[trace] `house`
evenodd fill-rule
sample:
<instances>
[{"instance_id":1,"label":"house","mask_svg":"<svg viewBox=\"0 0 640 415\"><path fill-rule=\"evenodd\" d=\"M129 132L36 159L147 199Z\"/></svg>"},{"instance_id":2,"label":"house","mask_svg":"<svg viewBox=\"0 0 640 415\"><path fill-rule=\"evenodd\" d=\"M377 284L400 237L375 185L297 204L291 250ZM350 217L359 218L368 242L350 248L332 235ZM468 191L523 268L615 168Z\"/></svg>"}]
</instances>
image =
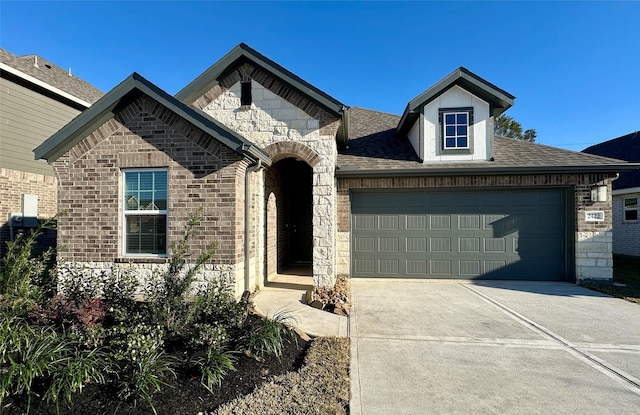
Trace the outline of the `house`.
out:
<instances>
[{"instance_id":1,"label":"house","mask_svg":"<svg viewBox=\"0 0 640 415\"><path fill-rule=\"evenodd\" d=\"M409 102L402 116L347 106L246 45L239 44L173 97L135 72L35 150L36 158L49 161L59 180L59 207L70 213L59 221L59 242L67 246L63 260L98 270L118 264L147 270L166 266L171 241L178 239L189 214L204 206L203 222L193 247L195 256L211 241L219 244L213 262L207 265L205 277L223 277L234 283L237 293L258 288L289 264L310 264L315 286L332 286L338 274L371 278L475 278L571 281L612 278L611 231L611 200L591 200L592 185L610 192L611 180L618 172L637 167L617 160L498 137L493 135L493 119L513 105L514 96L461 67Z\"/></svg>"},{"instance_id":2,"label":"house","mask_svg":"<svg viewBox=\"0 0 640 415\"><path fill-rule=\"evenodd\" d=\"M33 149L100 98L104 94L88 83L41 57L36 55L17 56L0 48L0 235L0 259L4 254L6 243L13 235L37 224L36 218L52 218L57 212L57 181L52 167L42 160L34 160Z\"/></svg>"},{"instance_id":3,"label":"house","mask_svg":"<svg viewBox=\"0 0 640 415\"><path fill-rule=\"evenodd\" d=\"M613 201L613 254L640 257L640 222L639 218L640 188L640 170L622 172L618 178L613 181L612 197ZM591 146L583 150L584 153L594 154L618 159L636 163L640 163L640 130L632 133Z\"/></svg>"}]
</instances>

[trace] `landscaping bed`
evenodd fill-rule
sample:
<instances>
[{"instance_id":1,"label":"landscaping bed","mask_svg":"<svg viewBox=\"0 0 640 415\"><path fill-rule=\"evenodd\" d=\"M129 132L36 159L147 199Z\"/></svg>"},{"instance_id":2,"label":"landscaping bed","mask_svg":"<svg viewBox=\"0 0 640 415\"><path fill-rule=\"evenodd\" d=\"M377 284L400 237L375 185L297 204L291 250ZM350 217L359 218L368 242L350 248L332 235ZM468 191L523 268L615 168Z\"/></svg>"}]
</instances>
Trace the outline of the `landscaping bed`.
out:
<instances>
[{"instance_id":1,"label":"landscaping bed","mask_svg":"<svg viewBox=\"0 0 640 415\"><path fill-rule=\"evenodd\" d=\"M214 386L211 393L200 383L200 376L197 371L177 370L176 377L170 376L164 379L167 383L160 392L153 395L153 403L158 415L162 415L211 413L220 406L249 394L276 376L291 372L295 373L302 365L310 344L297 336L283 344L281 359L271 356L259 360L241 353L237 355L234 371L230 371L223 379L219 386ZM59 414L64 415L113 415L138 415L153 414L151 408L140 402L136 405L132 402L118 400L117 391L107 385L89 384L73 400L73 408L61 404ZM27 410L27 400L24 395L5 403L0 413L10 415L18 415L25 414ZM51 402L46 402L36 397L31 404L30 414L56 414L56 406ZM179 353L173 353L172 356L179 360L184 357ZM45 391L38 391L41 396ZM250 317L254 320L259 317Z\"/></svg>"},{"instance_id":2,"label":"landscaping bed","mask_svg":"<svg viewBox=\"0 0 640 415\"><path fill-rule=\"evenodd\" d=\"M250 413L345 413L348 402L348 343L343 340L319 340L315 352L305 355L310 343L288 325L291 316L281 311L267 318L251 314L251 302L245 297L238 303L229 283L221 279L195 283L199 268L210 260L216 246L209 247L194 261L188 261L187 244L199 219L194 214L186 226L183 240L175 243L168 267L153 272L142 284L135 272L116 267L87 274L86 270L67 265L65 278L58 281L52 251L34 258L30 253L39 232L19 237L9 244L0 272L0 413L5 414L173 414L208 414L228 402L241 406L245 395L261 390L261 386L273 384L272 379L295 379L299 394L312 398L304 403L279 398L278 403L290 405L285 410L256 410ZM288 394L292 380L286 390L280 390L279 397ZM300 369L304 361L309 368ZM253 397L249 402L261 402Z\"/></svg>"},{"instance_id":3,"label":"landscaping bed","mask_svg":"<svg viewBox=\"0 0 640 415\"><path fill-rule=\"evenodd\" d=\"M640 304L640 258L617 255L613 255L613 283L592 282L594 281L582 283L584 287L591 289L616 297L624 299L628 301Z\"/></svg>"}]
</instances>

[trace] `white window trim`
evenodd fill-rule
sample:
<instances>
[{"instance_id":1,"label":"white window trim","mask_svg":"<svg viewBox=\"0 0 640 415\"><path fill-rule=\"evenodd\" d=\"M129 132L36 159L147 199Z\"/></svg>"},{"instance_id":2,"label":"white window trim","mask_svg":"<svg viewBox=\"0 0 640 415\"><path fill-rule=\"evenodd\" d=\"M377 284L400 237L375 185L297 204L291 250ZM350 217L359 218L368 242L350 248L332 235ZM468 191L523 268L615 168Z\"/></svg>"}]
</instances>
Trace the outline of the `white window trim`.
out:
<instances>
[{"instance_id":1,"label":"white window trim","mask_svg":"<svg viewBox=\"0 0 640 415\"><path fill-rule=\"evenodd\" d=\"M122 234L120 238L121 249L120 249L122 257L133 258L168 258L168 209L162 210L145 210L127 211L125 199L126 195L126 182L125 177L126 173L145 172L155 172L162 171L167 172L167 208L169 204L168 183L169 177L169 173L167 168L128 168L124 169L121 169L121 195L119 203L122 203L121 216L121 226ZM127 239L126 220L127 216L136 216L139 215L164 215L166 218L165 224L166 224L165 234L166 236L165 245L167 248L167 253L163 254L143 254L127 253Z\"/></svg>"},{"instance_id":2,"label":"white window trim","mask_svg":"<svg viewBox=\"0 0 640 415\"><path fill-rule=\"evenodd\" d=\"M638 222L639 219L640 221L640 197L623 197L622 203L623 211L623 222L633 223ZM626 219L626 212L629 211L633 211L635 210L636 212L636 219ZM636 206L633 208L627 208L626 204L626 200L631 200L633 199L637 200L636 201Z\"/></svg>"},{"instance_id":3,"label":"white window trim","mask_svg":"<svg viewBox=\"0 0 640 415\"><path fill-rule=\"evenodd\" d=\"M470 131L471 127L470 122L470 111L448 111L442 113L443 133L443 148L447 150L464 149L470 149ZM465 113L467 120L466 126L467 128L467 132L466 136L467 144L466 146L457 146L458 137L462 137L457 134L457 127L462 124L457 124L457 115ZM454 115L456 121L453 125L455 126L455 135L451 136L447 135L446 130L447 125L446 120L446 115ZM447 138L453 138L456 144L456 146L447 146Z\"/></svg>"}]
</instances>

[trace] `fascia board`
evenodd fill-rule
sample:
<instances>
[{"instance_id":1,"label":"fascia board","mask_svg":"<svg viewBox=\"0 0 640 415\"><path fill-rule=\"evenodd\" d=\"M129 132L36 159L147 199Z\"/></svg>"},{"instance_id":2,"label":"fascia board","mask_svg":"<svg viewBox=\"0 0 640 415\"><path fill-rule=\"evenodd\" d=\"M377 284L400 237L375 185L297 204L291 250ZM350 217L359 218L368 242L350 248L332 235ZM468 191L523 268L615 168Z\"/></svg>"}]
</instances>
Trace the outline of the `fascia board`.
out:
<instances>
[{"instance_id":1,"label":"fascia board","mask_svg":"<svg viewBox=\"0 0 640 415\"><path fill-rule=\"evenodd\" d=\"M545 174L587 173L607 173L614 174L621 171L631 170L640 167L640 164L634 166L622 165L604 165L596 166L592 165L578 166L524 166L502 167L486 167L480 168L464 167L400 169L385 169L367 170L355 168L353 169L337 169L335 175L338 178L377 178L388 177L392 178L409 177L452 176L484 175Z\"/></svg>"},{"instance_id":2,"label":"fascia board","mask_svg":"<svg viewBox=\"0 0 640 415\"><path fill-rule=\"evenodd\" d=\"M0 62L0 70L11 74L37 86L45 89L68 100L72 101L83 106L87 108L91 106L91 104L79 98L49 84L38 79Z\"/></svg>"}]
</instances>

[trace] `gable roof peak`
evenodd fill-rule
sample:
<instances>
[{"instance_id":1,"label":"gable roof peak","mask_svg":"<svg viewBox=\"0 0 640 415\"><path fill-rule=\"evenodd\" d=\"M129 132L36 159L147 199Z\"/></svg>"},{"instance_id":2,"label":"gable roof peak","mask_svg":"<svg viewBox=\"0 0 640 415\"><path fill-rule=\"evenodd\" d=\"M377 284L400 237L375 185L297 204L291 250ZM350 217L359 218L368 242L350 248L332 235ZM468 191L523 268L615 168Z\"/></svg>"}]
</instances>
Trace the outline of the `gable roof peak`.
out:
<instances>
[{"instance_id":1,"label":"gable roof peak","mask_svg":"<svg viewBox=\"0 0 640 415\"><path fill-rule=\"evenodd\" d=\"M515 96L491 83L464 67L460 66L435 84L417 96L408 103L397 128L398 134L406 134L413 125L419 114L422 109L426 105L437 98L455 85L460 87L489 103L492 116L498 116L509 108L514 104Z\"/></svg>"},{"instance_id":2,"label":"gable roof peak","mask_svg":"<svg viewBox=\"0 0 640 415\"><path fill-rule=\"evenodd\" d=\"M304 80L272 60L263 55L242 41L232 49L219 60L208 68L195 79L176 94L175 98L188 105L192 104L199 98L218 84L229 74L248 61L260 68L273 77L294 89L336 116L341 116L344 104Z\"/></svg>"},{"instance_id":3,"label":"gable roof peak","mask_svg":"<svg viewBox=\"0 0 640 415\"><path fill-rule=\"evenodd\" d=\"M215 120L203 112L199 111L181 102L136 72L134 72L101 98L93 105L84 111L34 150L35 159L44 159L51 163L57 159L105 122L112 118L123 108L141 95L146 95L207 134L230 148L239 154L256 160L261 159L266 165L270 165L270 156L266 152L235 132Z\"/></svg>"}]
</instances>

